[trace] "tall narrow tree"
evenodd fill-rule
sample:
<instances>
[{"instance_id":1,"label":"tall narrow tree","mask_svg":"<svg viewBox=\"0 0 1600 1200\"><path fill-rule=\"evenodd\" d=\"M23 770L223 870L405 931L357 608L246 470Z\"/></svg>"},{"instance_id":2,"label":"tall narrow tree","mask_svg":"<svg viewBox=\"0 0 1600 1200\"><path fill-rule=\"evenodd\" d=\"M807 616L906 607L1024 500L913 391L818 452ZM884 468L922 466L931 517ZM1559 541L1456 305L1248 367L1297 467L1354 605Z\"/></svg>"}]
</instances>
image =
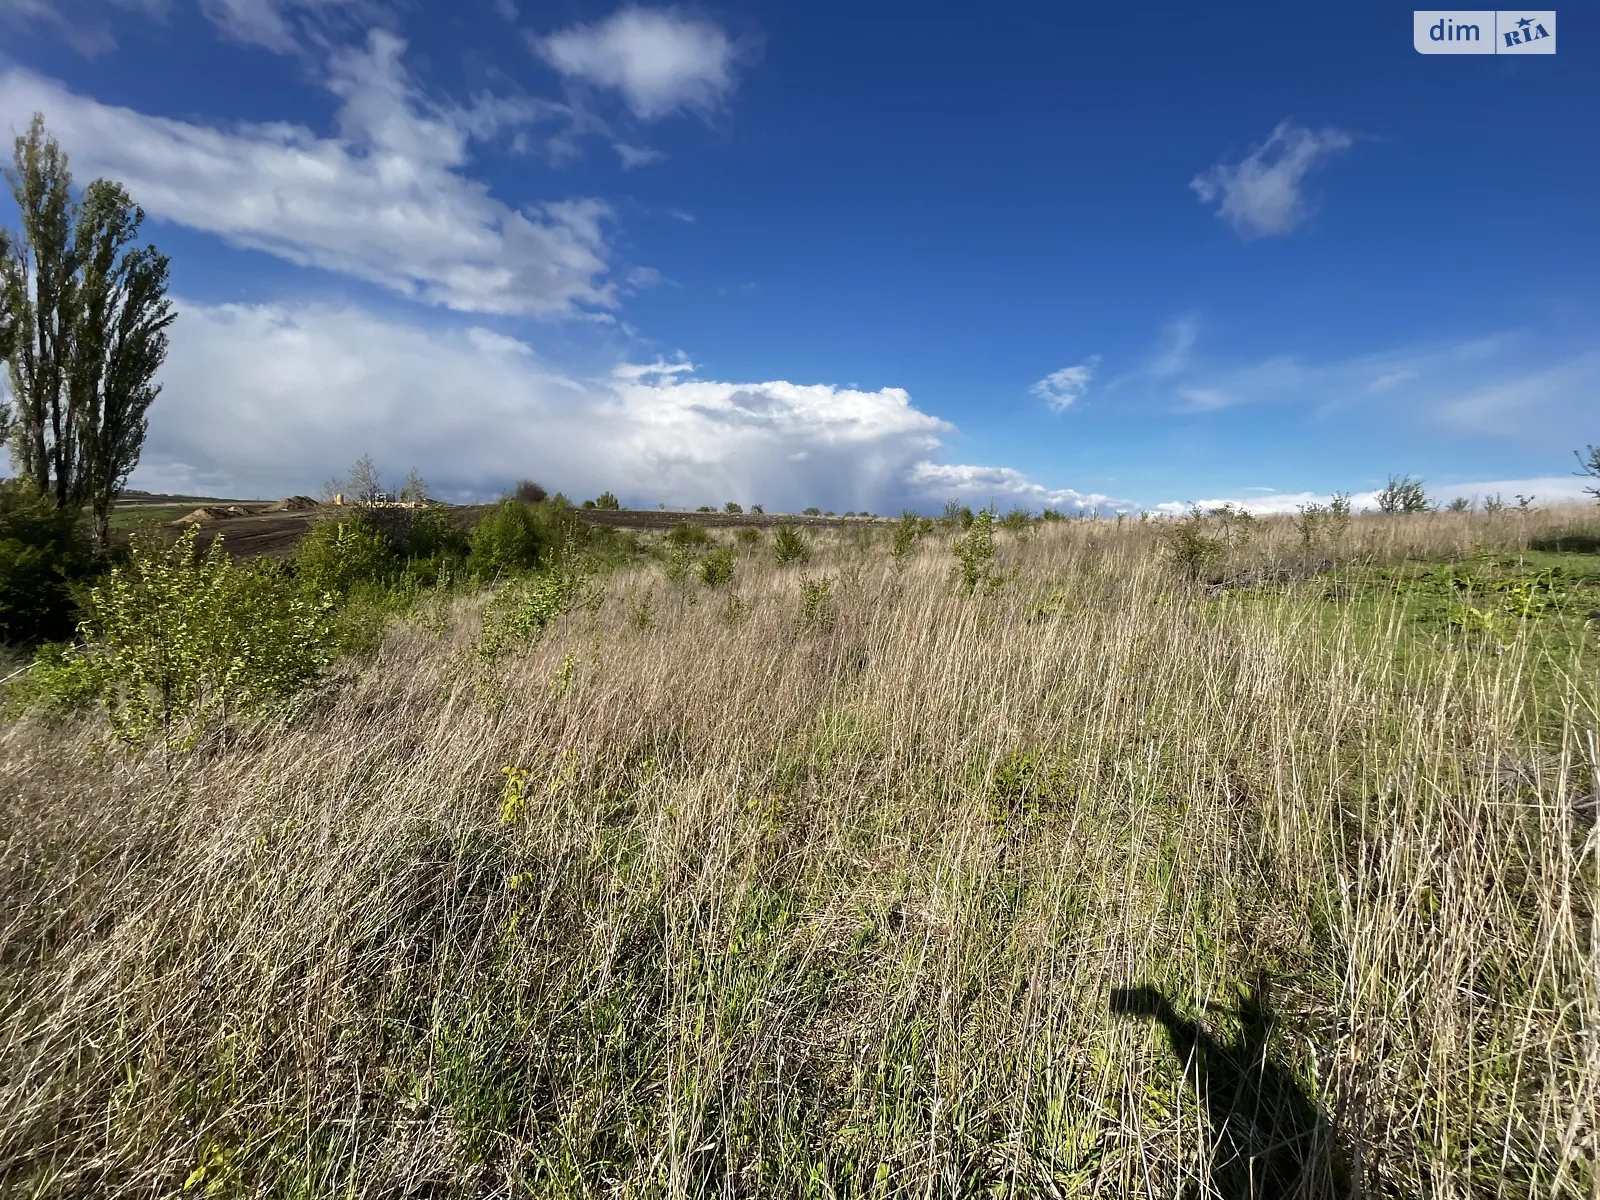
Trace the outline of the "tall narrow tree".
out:
<instances>
[{"instance_id":1,"label":"tall narrow tree","mask_svg":"<svg viewBox=\"0 0 1600 1200\"><path fill-rule=\"evenodd\" d=\"M146 412L160 390L153 377L167 354L166 329L175 317L165 294L169 261L151 246L134 246L144 215L119 184L97 179L86 188L81 205L73 199L67 158L36 113L27 134L16 138L13 166L5 173L22 220L21 236L0 242L0 351L7 357L14 411L9 437L17 474L62 508L89 507L97 541L105 544L112 502L137 462L147 429Z\"/></svg>"},{"instance_id":2,"label":"tall narrow tree","mask_svg":"<svg viewBox=\"0 0 1600 1200\"><path fill-rule=\"evenodd\" d=\"M106 542L112 503L138 461L148 428L146 413L161 389L153 380L167 353L166 329L175 317L165 295L169 261L151 246L133 247L144 215L119 184L97 179L86 189L76 237L79 266L78 292L68 378L69 403L79 443L79 490L90 511L95 536L102 545Z\"/></svg>"}]
</instances>

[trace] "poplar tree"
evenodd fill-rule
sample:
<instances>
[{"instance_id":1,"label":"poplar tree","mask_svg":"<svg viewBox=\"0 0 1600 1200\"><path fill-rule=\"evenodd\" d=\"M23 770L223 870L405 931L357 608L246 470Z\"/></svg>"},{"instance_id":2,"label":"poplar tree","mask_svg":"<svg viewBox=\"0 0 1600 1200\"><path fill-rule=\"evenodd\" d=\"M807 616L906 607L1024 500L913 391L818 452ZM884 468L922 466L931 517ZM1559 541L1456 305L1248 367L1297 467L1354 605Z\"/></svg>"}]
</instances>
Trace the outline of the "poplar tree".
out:
<instances>
[{"instance_id":1,"label":"poplar tree","mask_svg":"<svg viewBox=\"0 0 1600 1200\"><path fill-rule=\"evenodd\" d=\"M27 133L15 139L13 165L5 174L22 221L20 233L0 238L0 349L7 361L13 406L7 425L12 456L19 478L63 509L88 509L96 542L105 546L113 501L138 461L147 431L147 411L161 390L153 380L168 353L167 328L176 316L167 297L168 259L151 245L135 245L145 215L119 183L97 178L75 199L67 157L36 113Z\"/></svg>"}]
</instances>

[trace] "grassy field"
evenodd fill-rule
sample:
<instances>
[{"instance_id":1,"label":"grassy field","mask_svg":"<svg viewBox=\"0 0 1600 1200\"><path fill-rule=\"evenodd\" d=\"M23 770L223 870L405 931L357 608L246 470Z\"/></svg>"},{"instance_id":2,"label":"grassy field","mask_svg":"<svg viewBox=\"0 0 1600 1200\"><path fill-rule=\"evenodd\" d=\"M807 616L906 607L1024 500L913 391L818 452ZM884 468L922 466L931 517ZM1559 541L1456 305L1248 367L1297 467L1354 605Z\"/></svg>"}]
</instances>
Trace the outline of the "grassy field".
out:
<instances>
[{"instance_id":1,"label":"grassy field","mask_svg":"<svg viewBox=\"0 0 1600 1200\"><path fill-rule=\"evenodd\" d=\"M1597 528L1594 510L1367 518L1319 541L1275 520L1188 575L1170 562L1163 523L1070 521L999 534L995 567L970 595L952 581L954 531L938 530L897 559L885 529L819 533L809 564L777 566L769 533L737 541L733 580L717 588L650 562L625 565L531 646L482 654L485 596L432 594L290 718L227 733L176 762L117 746L98 716L13 721L0 734L0 1193L19 1196L1283 1196L1594 1197L1600 1187L1600 1045L1595 730L1600 727L1600 558L1556 537Z\"/></svg>"}]
</instances>

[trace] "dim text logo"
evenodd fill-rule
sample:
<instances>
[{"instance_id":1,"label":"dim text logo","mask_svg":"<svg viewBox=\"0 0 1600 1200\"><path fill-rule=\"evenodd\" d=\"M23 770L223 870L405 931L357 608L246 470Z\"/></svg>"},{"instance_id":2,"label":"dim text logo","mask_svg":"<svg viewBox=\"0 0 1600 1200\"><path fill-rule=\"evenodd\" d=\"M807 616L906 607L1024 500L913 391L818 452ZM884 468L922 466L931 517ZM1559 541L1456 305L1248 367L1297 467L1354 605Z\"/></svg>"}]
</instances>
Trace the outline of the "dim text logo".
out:
<instances>
[{"instance_id":1,"label":"dim text logo","mask_svg":"<svg viewBox=\"0 0 1600 1200\"><path fill-rule=\"evenodd\" d=\"M1555 54L1555 10L1414 10L1414 47L1420 54Z\"/></svg>"}]
</instances>

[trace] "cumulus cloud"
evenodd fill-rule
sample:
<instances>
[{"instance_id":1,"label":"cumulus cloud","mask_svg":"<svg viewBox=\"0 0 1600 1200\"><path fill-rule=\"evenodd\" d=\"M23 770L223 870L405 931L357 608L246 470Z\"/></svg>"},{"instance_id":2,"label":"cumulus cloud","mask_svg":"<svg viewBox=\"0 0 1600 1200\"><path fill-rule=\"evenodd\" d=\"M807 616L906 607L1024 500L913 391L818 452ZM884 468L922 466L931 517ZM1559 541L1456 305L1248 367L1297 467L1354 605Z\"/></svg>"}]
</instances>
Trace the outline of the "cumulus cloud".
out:
<instances>
[{"instance_id":1,"label":"cumulus cloud","mask_svg":"<svg viewBox=\"0 0 1600 1200\"><path fill-rule=\"evenodd\" d=\"M70 148L78 174L118 177L150 214L301 264L349 274L418 300L463 311L555 317L602 313L617 304L605 226L611 211L602 201L581 197L512 208L465 174L471 141L551 116L555 107L524 100L485 98L467 109L433 105L418 92L400 60L406 44L389 33L373 30L365 44L333 55L325 85L339 98L338 137L320 137L304 127L281 122L220 127L158 117L99 103L24 69L0 73L0 111L16 122L35 110L48 112L52 131Z\"/></svg>"},{"instance_id":2,"label":"cumulus cloud","mask_svg":"<svg viewBox=\"0 0 1600 1200\"><path fill-rule=\"evenodd\" d=\"M1478 504L1486 497L1496 496L1510 502L1518 495L1529 496L1539 506L1587 501L1582 480L1571 476L1542 476L1530 478L1435 484L1424 482L1429 499L1442 506L1459 497ZM1304 491L1296 493L1276 493L1239 498L1221 497L1165 502L1154 505L1151 511L1170 516L1185 516L1197 508L1205 512L1228 504L1260 516L1295 514L1309 504L1328 505L1332 498L1331 494ZM1349 494L1352 509L1359 512L1376 511L1378 490Z\"/></svg>"},{"instance_id":3,"label":"cumulus cloud","mask_svg":"<svg viewBox=\"0 0 1600 1200\"><path fill-rule=\"evenodd\" d=\"M1100 359L1097 354L1076 365L1061 368L1033 384L1031 390L1035 395L1045 400L1052 410L1062 412L1072 406L1082 395L1091 381Z\"/></svg>"},{"instance_id":4,"label":"cumulus cloud","mask_svg":"<svg viewBox=\"0 0 1600 1200\"><path fill-rule=\"evenodd\" d=\"M1189 185L1203 203L1219 202L1217 216L1228 221L1241 238L1247 240L1289 233L1309 216L1312 208L1302 192L1308 172L1335 153L1353 145L1354 137L1333 127L1315 131L1286 119L1278 124L1266 140L1236 164L1219 163L1193 178Z\"/></svg>"},{"instance_id":5,"label":"cumulus cloud","mask_svg":"<svg viewBox=\"0 0 1600 1200\"><path fill-rule=\"evenodd\" d=\"M440 330L386 320L354 307L263 305L183 305L135 487L213 494L281 495L313 488L364 452L396 476L415 464L443 494L459 498L489 494L520 477L531 476L578 496L610 489L632 504L695 505L733 499L791 511L812 504L889 512L924 496L926 477L915 474L953 426L916 408L902 388L863 389L774 381L743 383L699 379L688 360L625 365L582 379L552 368L525 342L488 329Z\"/></svg>"},{"instance_id":6,"label":"cumulus cloud","mask_svg":"<svg viewBox=\"0 0 1600 1200\"><path fill-rule=\"evenodd\" d=\"M621 92L632 113L644 120L657 119L682 110L709 112L718 107L735 86L736 47L719 25L672 10L658 10L629 6L596 23L572 26L545 37L530 39L535 52L564 76Z\"/></svg>"},{"instance_id":7,"label":"cumulus cloud","mask_svg":"<svg viewBox=\"0 0 1600 1200\"><path fill-rule=\"evenodd\" d=\"M1048 507L1076 514L1107 514L1134 510L1138 506L1100 494L1048 488L1013 468L941 464L924 461L913 465L909 474L909 483L920 506L952 499L985 505L993 504L1002 509L1017 506L1037 510Z\"/></svg>"}]
</instances>

